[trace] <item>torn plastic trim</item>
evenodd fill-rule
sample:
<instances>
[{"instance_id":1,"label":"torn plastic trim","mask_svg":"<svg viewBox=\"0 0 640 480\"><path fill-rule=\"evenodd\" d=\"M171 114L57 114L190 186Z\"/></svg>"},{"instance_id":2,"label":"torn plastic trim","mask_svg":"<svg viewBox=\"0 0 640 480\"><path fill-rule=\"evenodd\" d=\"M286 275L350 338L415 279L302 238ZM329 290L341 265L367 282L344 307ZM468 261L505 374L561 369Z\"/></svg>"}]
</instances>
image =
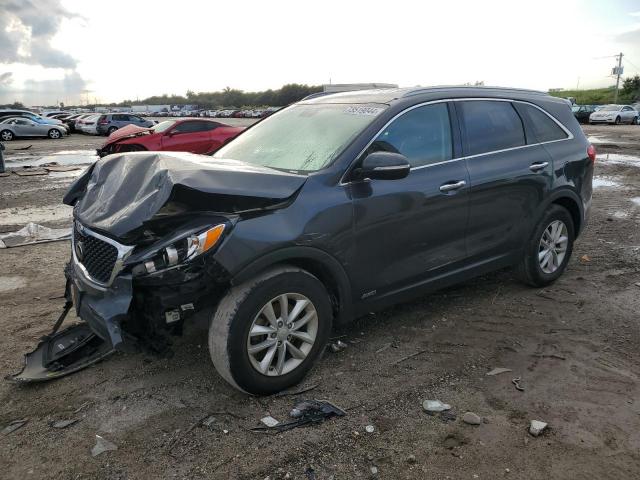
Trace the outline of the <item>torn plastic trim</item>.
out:
<instances>
[{"instance_id":1,"label":"torn plastic trim","mask_svg":"<svg viewBox=\"0 0 640 480\"><path fill-rule=\"evenodd\" d=\"M109 344L94 334L86 323L81 323L70 327L57 333L43 337L35 349L24 356L24 365L20 372L6 377L7 380L18 383L42 382L62 377L76 372L100 361L110 355L115 351Z\"/></svg>"}]
</instances>

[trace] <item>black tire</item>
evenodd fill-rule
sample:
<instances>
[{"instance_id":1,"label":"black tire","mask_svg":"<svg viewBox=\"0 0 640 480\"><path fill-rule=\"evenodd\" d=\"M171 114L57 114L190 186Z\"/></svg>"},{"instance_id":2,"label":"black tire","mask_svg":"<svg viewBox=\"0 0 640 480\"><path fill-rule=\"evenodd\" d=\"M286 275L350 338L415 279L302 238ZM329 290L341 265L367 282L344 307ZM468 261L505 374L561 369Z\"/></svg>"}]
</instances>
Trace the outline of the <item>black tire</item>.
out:
<instances>
[{"instance_id":1,"label":"black tire","mask_svg":"<svg viewBox=\"0 0 640 480\"><path fill-rule=\"evenodd\" d=\"M630 124L639 125L640 123L640 119L637 115Z\"/></svg>"},{"instance_id":2,"label":"black tire","mask_svg":"<svg viewBox=\"0 0 640 480\"><path fill-rule=\"evenodd\" d=\"M208 340L211 359L218 373L232 386L247 393L259 395L273 394L296 384L302 380L323 352L328 341L332 325L332 310L329 296L323 284L317 278L306 271L292 266L283 266L268 271L231 289L220 302L210 324ZM269 376L261 373L252 365L247 348L247 341L254 319L265 305L280 294L291 293L303 295L310 300L317 313L317 330L315 340L306 357L298 366L288 373L277 376Z\"/></svg>"},{"instance_id":3,"label":"black tire","mask_svg":"<svg viewBox=\"0 0 640 480\"><path fill-rule=\"evenodd\" d=\"M111 135L114 132L119 128L116 127L110 127L107 131L107 136Z\"/></svg>"},{"instance_id":4,"label":"black tire","mask_svg":"<svg viewBox=\"0 0 640 480\"><path fill-rule=\"evenodd\" d=\"M11 141L15 139L15 135L9 130L4 130L0 131L0 140L3 141Z\"/></svg>"},{"instance_id":5,"label":"black tire","mask_svg":"<svg viewBox=\"0 0 640 480\"><path fill-rule=\"evenodd\" d=\"M618 115L618 117L616 117L615 122L616 125L619 125L621 123L621 119Z\"/></svg>"},{"instance_id":6,"label":"black tire","mask_svg":"<svg viewBox=\"0 0 640 480\"><path fill-rule=\"evenodd\" d=\"M571 256L575 237L575 229L572 217L566 208L552 203L545 211L526 244L523 258L516 268L516 274L520 280L529 285L536 287L543 287L556 281L562 274L566 268ZM540 264L539 255L542 236L546 229L556 220L560 220L566 226L568 239L564 259L553 273L548 273L544 272Z\"/></svg>"},{"instance_id":7,"label":"black tire","mask_svg":"<svg viewBox=\"0 0 640 480\"><path fill-rule=\"evenodd\" d=\"M62 138L63 135L62 134L59 130L55 129L50 129L48 132L48 137L51 139L57 139Z\"/></svg>"}]
</instances>

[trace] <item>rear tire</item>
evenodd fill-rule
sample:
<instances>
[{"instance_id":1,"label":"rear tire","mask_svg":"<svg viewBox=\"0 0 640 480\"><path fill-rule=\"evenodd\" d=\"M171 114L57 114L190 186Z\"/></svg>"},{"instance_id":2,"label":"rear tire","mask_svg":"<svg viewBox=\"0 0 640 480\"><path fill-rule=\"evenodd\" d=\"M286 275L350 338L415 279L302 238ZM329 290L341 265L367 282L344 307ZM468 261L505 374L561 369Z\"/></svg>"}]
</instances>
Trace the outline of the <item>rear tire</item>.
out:
<instances>
[{"instance_id":1,"label":"rear tire","mask_svg":"<svg viewBox=\"0 0 640 480\"><path fill-rule=\"evenodd\" d=\"M618 117L616 117L615 122L616 125L619 125L621 123L621 119L618 115Z\"/></svg>"},{"instance_id":2,"label":"rear tire","mask_svg":"<svg viewBox=\"0 0 640 480\"><path fill-rule=\"evenodd\" d=\"M306 271L292 266L283 266L268 271L231 289L220 302L210 324L208 340L211 359L218 373L232 386L249 394L266 395L283 390L300 382L323 352L331 332L332 320L332 309L328 294L323 284L317 278ZM278 306L282 296L288 313L282 314L283 308ZM271 321L265 313L267 306L271 308ZM293 316L299 303L304 306L303 310L298 309L298 315ZM249 350L250 346L257 347L252 354ZM307 340L299 340L304 335ZM283 360L279 362L281 351ZM293 318L288 322L289 314ZM260 349L261 344L267 345Z\"/></svg>"},{"instance_id":3,"label":"rear tire","mask_svg":"<svg viewBox=\"0 0 640 480\"><path fill-rule=\"evenodd\" d=\"M15 137L15 135L9 130L4 130L0 132L0 139L3 141L10 141L14 139Z\"/></svg>"},{"instance_id":4,"label":"rear tire","mask_svg":"<svg viewBox=\"0 0 640 480\"><path fill-rule=\"evenodd\" d=\"M639 125L640 123L640 119L637 115L630 124Z\"/></svg>"},{"instance_id":5,"label":"rear tire","mask_svg":"<svg viewBox=\"0 0 640 480\"><path fill-rule=\"evenodd\" d=\"M516 268L516 274L520 280L529 285L536 287L543 287L556 281L565 270L571 256L575 237L575 227L571 216L567 209L561 206L552 204L545 211L526 244L523 258ZM557 239L552 238L557 231ZM553 230L557 226L562 230Z\"/></svg>"},{"instance_id":6,"label":"rear tire","mask_svg":"<svg viewBox=\"0 0 640 480\"><path fill-rule=\"evenodd\" d=\"M51 139L58 139L62 137L62 135L60 131L56 129L50 129L48 132L48 137Z\"/></svg>"},{"instance_id":7,"label":"rear tire","mask_svg":"<svg viewBox=\"0 0 640 480\"><path fill-rule=\"evenodd\" d=\"M107 131L107 136L111 135L114 132L119 128L116 127L110 127Z\"/></svg>"}]
</instances>

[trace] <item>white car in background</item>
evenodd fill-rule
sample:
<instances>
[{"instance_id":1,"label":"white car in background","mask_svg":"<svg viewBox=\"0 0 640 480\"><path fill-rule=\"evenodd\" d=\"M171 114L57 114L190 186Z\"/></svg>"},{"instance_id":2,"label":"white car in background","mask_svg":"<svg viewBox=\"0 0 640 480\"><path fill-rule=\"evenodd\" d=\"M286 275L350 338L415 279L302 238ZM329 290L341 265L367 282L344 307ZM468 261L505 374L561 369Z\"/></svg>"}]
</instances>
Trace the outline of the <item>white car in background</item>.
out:
<instances>
[{"instance_id":1,"label":"white car in background","mask_svg":"<svg viewBox=\"0 0 640 480\"><path fill-rule=\"evenodd\" d=\"M91 115L86 117L82 119L80 123L76 122L76 129L84 133L94 135L98 135L97 129L97 125L98 119L102 115L99 114L95 115Z\"/></svg>"},{"instance_id":2,"label":"white car in background","mask_svg":"<svg viewBox=\"0 0 640 480\"><path fill-rule=\"evenodd\" d=\"M598 109L589 116L589 123L594 124L598 123L617 124L625 123L632 124L638 124L639 112L629 105L624 105L608 104L610 105L605 105Z\"/></svg>"}]
</instances>

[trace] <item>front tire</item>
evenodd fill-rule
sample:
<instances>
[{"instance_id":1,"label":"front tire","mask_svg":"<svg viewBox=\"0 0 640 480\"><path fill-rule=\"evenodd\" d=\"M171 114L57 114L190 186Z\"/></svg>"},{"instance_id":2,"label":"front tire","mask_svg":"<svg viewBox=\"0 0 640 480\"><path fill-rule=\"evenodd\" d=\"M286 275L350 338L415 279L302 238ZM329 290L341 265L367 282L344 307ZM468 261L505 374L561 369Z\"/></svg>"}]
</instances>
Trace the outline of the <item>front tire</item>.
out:
<instances>
[{"instance_id":1,"label":"front tire","mask_svg":"<svg viewBox=\"0 0 640 480\"><path fill-rule=\"evenodd\" d=\"M12 131L6 130L4 130L0 132L0 139L3 141L10 141L14 139L16 137L15 136Z\"/></svg>"},{"instance_id":2,"label":"front tire","mask_svg":"<svg viewBox=\"0 0 640 480\"><path fill-rule=\"evenodd\" d=\"M571 216L567 209L559 205L552 204L545 211L541 219L535 228L531 237L526 244L523 258L516 270L517 275L523 282L535 287L543 287L556 281L563 273L571 256L575 237L575 227Z\"/></svg>"},{"instance_id":3,"label":"front tire","mask_svg":"<svg viewBox=\"0 0 640 480\"><path fill-rule=\"evenodd\" d=\"M332 310L329 296L323 284L307 271L294 267L286 266L270 270L250 280L232 288L220 302L210 324L208 342L212 361L219 374L232 386L249 394L266 395L283 390L300 382L323 352L331 332Z\"/></svg>"},{"instance_id":4,"label":"front tire","mask_svg":"<svg viewBox=\"0 0 640 480\"><path fill-rule=\"evenodd\" d=\"M56 129L50 129L48 132L48 137L51 139L57 139L61 138L62 135L60 131Z\"/></svg>"},{"instance_id":5,"label":"front tire","mask_svg":"<svg viewBox=\"0 0 640 480\"><path fill-rule=\"evenodd\" d=\"M615 121L615 125L619 125L621 123L621 119L618 115L618 117L616 117Z\"/></svg>"}]
</instances>

